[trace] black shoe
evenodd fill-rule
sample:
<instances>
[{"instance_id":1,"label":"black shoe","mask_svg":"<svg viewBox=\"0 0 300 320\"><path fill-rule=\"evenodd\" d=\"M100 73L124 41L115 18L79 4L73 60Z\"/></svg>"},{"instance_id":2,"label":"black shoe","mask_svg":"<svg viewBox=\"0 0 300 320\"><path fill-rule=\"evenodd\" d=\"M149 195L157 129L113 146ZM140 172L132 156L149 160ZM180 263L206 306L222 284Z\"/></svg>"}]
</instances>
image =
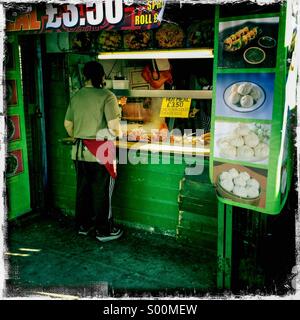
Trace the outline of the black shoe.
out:
<instances>
[{"instance_id":1,"label":"black shoe","mask_svg":"<svg viewBox=\"0 0 300 320\"><path fill-rule=\"evenodd\" d=\"M78 234L81 235L87 236L93 229L93 227L85 228L87 227L80 226L78 230Z\"/></svg>"},{"instance_id":2,"label":"black shoe","mask_svg":"<svg viewBox=\"0 0 300 320\"><path fill-rule=\"evenodd\" d=\"M96 234L96 239L100 241L101 242L105 242L115 240L121 237L124 231L119 228L113 227L109 234L102 234L98 232Z\"/></svg>"}]
</instances>

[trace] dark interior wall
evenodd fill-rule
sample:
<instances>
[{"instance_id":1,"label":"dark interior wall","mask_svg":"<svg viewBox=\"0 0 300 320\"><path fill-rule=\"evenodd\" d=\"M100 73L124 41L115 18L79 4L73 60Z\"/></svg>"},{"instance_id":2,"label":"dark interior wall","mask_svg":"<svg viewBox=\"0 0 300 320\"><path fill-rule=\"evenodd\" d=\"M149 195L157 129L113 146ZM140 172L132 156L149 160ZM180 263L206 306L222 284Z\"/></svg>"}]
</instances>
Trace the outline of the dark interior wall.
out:
<instances>
[{"instance_id":1,"label":"dark interior wall","mask_svg":"<svg viewBox=\"0 0 300 320\"><path fill-rule=\"evenodd\" d=\"M52 210L58 209L67 214L74 214L75 201L75 169L71 159L71 148L62 144L60 140L68 136L63 125L66 110L69 102L68 79L66 64L66 56L63 54L47 54L45 57L45 98L47 142L48 168L49 176L49 203Z\"/></svg>"}]
</instances>

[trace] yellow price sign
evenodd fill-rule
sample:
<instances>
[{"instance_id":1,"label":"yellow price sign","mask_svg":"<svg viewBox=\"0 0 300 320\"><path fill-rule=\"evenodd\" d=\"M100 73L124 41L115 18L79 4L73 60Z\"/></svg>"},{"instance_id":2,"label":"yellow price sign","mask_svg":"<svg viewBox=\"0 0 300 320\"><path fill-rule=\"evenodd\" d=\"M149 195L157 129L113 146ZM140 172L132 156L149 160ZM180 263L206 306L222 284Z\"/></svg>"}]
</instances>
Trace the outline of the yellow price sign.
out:
<instances>
[{"instance_id":1,"label":"yellow price sign","mask_svg":"<svg viewBox=\"0 0 300 320\"><path fill-rule=\"evenodd\" d=\"M163 98L160 113L160 117L181 118L188 118L191 102L191 98Z\"/></svg>"}]
</instances>

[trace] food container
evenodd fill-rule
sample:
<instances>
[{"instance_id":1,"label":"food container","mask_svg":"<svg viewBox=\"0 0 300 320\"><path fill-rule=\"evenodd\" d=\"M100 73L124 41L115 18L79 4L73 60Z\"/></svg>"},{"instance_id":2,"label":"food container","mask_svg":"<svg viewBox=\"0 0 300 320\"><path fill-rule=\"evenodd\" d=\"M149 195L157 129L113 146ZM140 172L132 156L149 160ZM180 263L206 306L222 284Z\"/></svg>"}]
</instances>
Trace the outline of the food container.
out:
<instances>
[{"instance_id":1,"label":"food container","mask_svg":"<svg viewBox=\"0 0 300 320\"><path fill-rule=\"evenodd\" d=\"M259 196L255 198L248 198L240 197L224 189L220 184L220 179L218 176L218 180L216 186L217 191L222 197L241 203L256 206L258 206L260 200L261 194L261 188L259 191Z\"/></svg>"},{"instance_id":2,"label":"food container","mask_svg":"<svg viewBox=\"0 0 300 320\"><path fill-rule=\"evenodd\" d=\"M258 47L251 47L246 50L245 51L243 55L245 61L250 64L259 64L263 62L265 60L266 56L265 51Z\"/></svg>"},{"instance_id":3,"label":"food container","mask_svg":"<svg viewBox=\"0 0 300 320\"><path fill-rule=\"evenodd\" d=\"M112 85L113 89L129 89L129 80L112 80Z\"/></svg>"},{"instance_id":4,"label":"food container","mask_svg":"<svg viewBox=\"0 0 300 320\"><path fill-rule=\"evenodd\" d=\"M262 37L258 40L258 44L262 47L267 49L274 48L276 45L276 40L273 38L268 36L264 36Z\"/></svg>"}]
</instances>

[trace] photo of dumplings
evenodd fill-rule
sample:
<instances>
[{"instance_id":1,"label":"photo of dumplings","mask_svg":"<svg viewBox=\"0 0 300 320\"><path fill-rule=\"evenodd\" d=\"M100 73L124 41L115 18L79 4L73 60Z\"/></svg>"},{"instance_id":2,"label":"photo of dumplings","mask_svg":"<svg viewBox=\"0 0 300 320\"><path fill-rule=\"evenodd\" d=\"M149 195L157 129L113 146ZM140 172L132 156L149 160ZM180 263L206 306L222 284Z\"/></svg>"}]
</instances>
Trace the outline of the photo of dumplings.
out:
<instances>
[{"instance_id":1,"label":"photo of dumplings","mask_svg":"<svg viewBox=\"0 0 300 320\"><path fill-rule=\"evenodd\" d=\"M216 189L217 195L225 200L229 200L235 202L233 205L237 203L248 205L255 207L266 208L267 193L266 195L267 188L268 170L245 165L214 160L213 165L213 183ZM225 202L231 205L233 204L231 203Z\"/></svg>"},{"instance_id":2,"label":"photo of dumplings","mask_svg":"<svg viewBox=\"0 0 300 320\"><path fill-rule=\"evenodd\" d=\"M232 160L249 161L249 162L268 161L269 153L269 142L271 134L270 125L266 124L252 123L235 123L217 122L218 126L216 132L215 156ZM236 176L236 172L235 174L234 179Z\"/></svg>"},{"instance_id":3,"label":"photo of dumplings","mask_svg":"<svg viewBox=\"0 0 300 320\"><path fill-rule=\"evenodd\" d=\"M238 171L233 168L229 170L221 172L221 173L218 177L217 187L218 185L220 191L220 187L228 193L241 198L252 199L258 198L260 194L261 188L260 183L255 179L250 177L249 173L245 171ZM238 175L233 178L231 174L233 172Z\"/></svg>"},{"instance_id":4,"label":"photo of dumplings","mask_svg":"<svg viewBox=\"0 0 300 320\"><path fill-rule=\"evenodd\" d=\"M230 85L225 89L224 94L224 100L226 105L230 108L235 111L242 112L248 112L253 111L257 109L262 106L264 102L266 97L264 89L259 85L252 82L238 82Z\"/></svg>"}]
</instances>

